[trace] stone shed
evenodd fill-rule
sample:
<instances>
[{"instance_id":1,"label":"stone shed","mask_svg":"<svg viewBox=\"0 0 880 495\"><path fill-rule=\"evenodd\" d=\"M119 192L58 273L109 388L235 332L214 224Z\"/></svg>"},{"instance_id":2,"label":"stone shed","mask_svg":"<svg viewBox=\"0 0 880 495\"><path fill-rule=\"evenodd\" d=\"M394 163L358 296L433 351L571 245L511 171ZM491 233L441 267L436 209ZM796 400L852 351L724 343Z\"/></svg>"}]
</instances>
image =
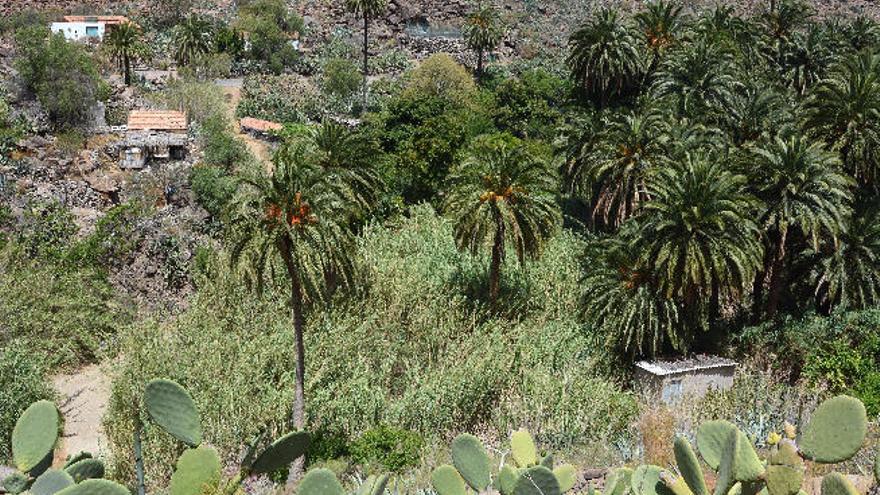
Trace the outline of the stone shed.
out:
<instances>
[{"instance_id":1,"label":"stone shed","mask_svg":"<svg viewBox=\"0 0 880 495\"><path fill-rule=\"evenodd\" d=\"M180 160L186 157L188 145L186 114L175 111L139 110L130 112L124 140L118 144L118 151L120 158L120 167L124 169L137 169L142 168L151 160Z\"/></svg>"},{"instance_id":2,"label":"stone shed","mask_svg":"<svg viewBox=\"0 0 880 495\"><path fill-rule=\"evenodd\" d=\"M685 397L699 398L712 390L725 390L732 386L737 363L731 360L715 356L700 355L676 360L637 361L634 379L634 388L643 395L654 400L659 400L668 405L672 404Z\"/></svg>"},{"instance_id":3,"label":"stone shed","mask_svg":"<svg viewBox=\"0 0 880 495\"><path fill-rule=\"evenodd\" d=\"M268 140L272 140L276 139L277 134L283 130L283 125L275 122L249 117L240 118L240 126L241 130L261 139Z\"/></svg>"}]
</instances>

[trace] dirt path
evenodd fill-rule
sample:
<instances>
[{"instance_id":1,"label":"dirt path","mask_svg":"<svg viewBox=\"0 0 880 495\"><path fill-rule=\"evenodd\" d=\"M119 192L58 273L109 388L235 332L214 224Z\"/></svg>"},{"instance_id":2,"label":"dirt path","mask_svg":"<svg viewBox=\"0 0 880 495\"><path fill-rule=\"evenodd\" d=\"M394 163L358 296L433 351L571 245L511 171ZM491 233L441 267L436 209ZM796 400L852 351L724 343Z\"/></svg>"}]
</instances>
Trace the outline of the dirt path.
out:
<instances>
[{"instance_id":1,"label":"dirt path","mask_svg":"<svg viewBox=\"0 0 880 495\"><path fill-rule=\"evenodd\" d=\"M233 130L237 136L244 142L252 154L264 163L268 163L271 159L271 154L266 144L258 139L247 133L243 133L240 128L239 121L235 114L239 102L241 98L241 80L223 80L217 82L224 94L228 107L228 113L233 124Z\"/></svg>"},{"instance_id":2,"label":"dirt path","mask_svg":"<svg viewBox=\"0 0 880 495\"><path fill-rule=\"evenodd\" d=\"M61 445L56 454L56 461L63 461L68 454L75 454L81 451L91 452L95 456L109 453L101 422L106 411L110 393L110 381L98 365L90 365L74 373L55 376L52 380L53 386L59 396L59 408L64 420L64 431L62 436Z\"/></svg>"}]
</instances>

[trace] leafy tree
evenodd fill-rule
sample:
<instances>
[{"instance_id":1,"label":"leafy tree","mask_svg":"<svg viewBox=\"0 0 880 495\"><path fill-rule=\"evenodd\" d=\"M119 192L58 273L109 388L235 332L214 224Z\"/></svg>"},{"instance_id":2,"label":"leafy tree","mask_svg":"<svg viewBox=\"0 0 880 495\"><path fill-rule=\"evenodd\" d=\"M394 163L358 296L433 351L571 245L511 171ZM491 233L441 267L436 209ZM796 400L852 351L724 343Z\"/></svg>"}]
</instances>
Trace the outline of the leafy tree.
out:
<instances>
[{"instance_id":1,"label":"leafy tree","mask_svg":"<svg viewBox=\"0 0 880 495\"><path fill-rule=\"evenodd\" d=\"M197 15L193 14L188 17L185 21L175 27L172 42L174 46L174 57L176 62L181 65L186 65L202 55L209 53L212 49L212 39L213 27L209 21Z\"/></svg>"},{"instance_id":2,"label":"leafy tree","mask_svg":"<svg viewBox=\"0 0 880 495\"><path fill-rule=\"evenodd\" d=\"M351 210L348 187L339 174L331 173L311 160L305 147L295 144L274 156L272 172L266 172L261 164L254 166L241 177L241 185L233 204L230 226L233 243L230 261L242 270L246 280L261 292L266 273L285 273L289 284L291 320L294 328L296 366L295 375L295 396L292 417L295 428L302 429L305 425L305 397L304 393L305 353L303 337L306 326L305 306L307 302L321 299L327 291L325 274L330 270L334 275L334 284L349 285L352 280L352 255L353 239L347 223ZM288 483L295 481L303 465L294 463Z\"/></svg>"},{"instance_id":3,"label":"leafy tree","mask_svg":"<svg viewBox=\"0 0 880 495\"><path fill-rule=\"evenodd\" d=\"M477 53L477 77L481 80L483 73L483 67L484 53L495 49L501 41L504 35L504 30L498 12L490 5L480 6L466 17L462 30L465 42L469 48Z\"/></svg>"},{"instance_id":4,"label":"leafy tree","mask_svg":"<svg viewBox=\"0 0 880 495\"><path fill-rule=\"evenodd\" d=\"M636 39L629 24L614 10L604 9L594 18L588 21L570 36L569 43L570 54L567 60L572 76L584 94L603 107L629 92L637 82L642 71L643 60L639 53Z\"/></svg>"},{"instance_id":5,"label":"leafy tree","mask_svg":"<svg viewBox=\"0 0 880 495\"><path fill-rule=\"evenodd\" d=\"M368 36L369 24L370 20L379 18L385 12L387 5L387 0L345 0L345 6L348 11L356 15L360 15L363 20L363 102L366 106L367 86L367 81L369 66L368 61L369 57Z\"/></svg>"},{"instance_id":6,"label":"leafy tree","mask_svg":"<svg viewBox=\"0 0 880 495\"><path fill-rule=\"evenodd\" d=\"M880 55L863 52L846 59L833 69L829 77L818 84L806 104L806 127L822 139L835 151L839 152L845 169L863 184L872 184L878 171L880 142Z\"/></svg>"},{"instance_id":7,"label":"leafy tree","mask_svg":"<svg viewBox=\"0 0 880 495\"><path fill-rule=\"evenodd\" d=\"M142 42L140 28L131 22L127 22L114 27L110 32L105 41L105 43L123 71L125 85L129 86L131 83L131 59L147 54L148 47Z\"/></svg>"},{"instance_id":8,"label":"leafy tree","mask_svg":"<svg viewBox=\"0 0 880 495\"><path fill-rule=\"evenodd\" d=\"M501 267L506 255L506 243L511 244L520 263L524 263L527 255L536 256L557 226L560 217L555 200L555 192L558 187L549 161L539 156L523 142L509 135L486 135L477 139L468 151L464 160L451 171L445 209L454 220L455 239L460 249L466 249L475 254L490 243L492 253L489 278L489 294L492 304L496 303L500 292Z\"/></svg>"},{"instance_id":9,"label":"leafy tree","mask_svg":"<svg viewBox=\"0 0 880 495\"><path fill-rule=\"evenodd\" d=\"M752 172L756 194L766 203L758 222L763 230L767 249L762 271L756 276L753 294L756 319L761 315L765 280L769 274L769 292L766 303L766 315L771 318L776 314L785 281L785 272L792 250L792 231L803 237L817 250L822 233L836 239L844 227L849 211L851 179L840 171L839 159L834 154L823 150L820 143L811 143L808 137L794 134L785 138L779 137L754 148L754 160Z\"/></svg>"},{"instance_id":10,"label":"leafy tree","mask_svg":"<svg viewBox=\"0 0 880 495\"><path fill-rule=\"evenodd\" d=\"M635 242L646 266L662 294L681 302L687 310L688 324L691 328L702 326L703 301L709 300L708 316L717 316L721 297L735 298L743 292L759 267L762 255L758 224L753 220L758 203L746 190L746 178L727 171L719 162L704 155L687 155L683 161L656 171L646 183L651 199L643 205L644 213L638 217L639 228Z\"/></svg>"}]
</instances>

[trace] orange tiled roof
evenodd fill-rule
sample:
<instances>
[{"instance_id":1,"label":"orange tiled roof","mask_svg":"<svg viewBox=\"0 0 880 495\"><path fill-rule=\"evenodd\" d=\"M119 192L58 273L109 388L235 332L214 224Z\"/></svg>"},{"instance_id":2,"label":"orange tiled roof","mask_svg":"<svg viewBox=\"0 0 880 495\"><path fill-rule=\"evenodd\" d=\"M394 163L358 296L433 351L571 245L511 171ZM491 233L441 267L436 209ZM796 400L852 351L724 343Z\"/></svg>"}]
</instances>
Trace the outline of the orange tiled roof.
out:
<instances>
[{"instance_id":1,"label":"orange tiled roof","mask_svg":"<svg viewBox=\"0 0 880 495\"><path fill-rule=\"evenodd\" d=\"M240 126L246 129L250 129L262 132L275 131L279 131L283 129L283 125L274 122L248 117L240 119Z\"/></svg>"},{"instance_id":2,"label":"orange tiled roof","mask_svg":"<svg viewBox=\"0 0 880 495\"><path fill-rule=\"evenodd\" d=\"M109 25L128 23L129 21L128 17L117 15L99 15L95 16L75 15L67 15L62 18L66 22L102 22Z\"/></svg>"},{"instance_id":3,"label":"orange tiled roof","mask_svg":"<svg viewBox=\"0 0 880 495\"><path fill-rule=\"evenodd\" d=\"M150 130L173 131L186 131L187 127L186 115L182 112L177 111L155 110L134 110L129 113L128 122L128 130Z\"/></svg>"}]
</instances>

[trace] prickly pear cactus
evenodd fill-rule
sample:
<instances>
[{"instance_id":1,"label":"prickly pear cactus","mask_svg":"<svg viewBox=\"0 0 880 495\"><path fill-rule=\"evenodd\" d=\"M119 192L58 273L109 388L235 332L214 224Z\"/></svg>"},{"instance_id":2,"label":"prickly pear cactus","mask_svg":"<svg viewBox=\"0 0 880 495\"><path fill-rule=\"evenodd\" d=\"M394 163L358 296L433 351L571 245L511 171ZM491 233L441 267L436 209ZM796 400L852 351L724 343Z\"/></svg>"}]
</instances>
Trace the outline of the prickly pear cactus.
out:
<instances>
[{"instance_id":1,"label":"prickly pear cactus","mask_svg":"<svg viewBox=\"0 0 880 495\"><path fill-rule=\"evenodd\" d=\"M641 465L633 473L631 479L631 490L634 495L672 495L672 493L667 487L661 478L663 473L663 469L657 466L651 465Z\"/></svg>"},{"instance_id":2,"label":"prickly pear cactus","mask_svg":"<svg viewBox=\"0 0 880 495\"><path fill-rule=\"evenodd\" d=\"M88 452L82 451L76 454L68 456L64 465L65 469L82 460L93 458L92 454Z\"/></svg>"},{"instance_id":3,"label":"prickly pear cactus","mask_svg":"<svg viewBox=\"0 0 880 495\"><path fill-rule=\"evenodd\" d=\"M522 472L519 477L515 486L514 495L560 495L562 492L557 479L553 472L543 466L538 465L529 468Z\"/></svg>"},{"instance_id":4,"label":"prickly pear cactus","mask_svg":"<svg viewBox=\"0 0 880 495\"><path fill-rule=\"evenodd\" d=\"M389 475L386 474L378 477L372 475L368 477L358 490L357 495L384 495L389 481Z\"/></svg>"},{"instance_id":5,"label":"prickly pear cactus","mask_svg":"<svg viewBox=\"0 0 880 495\"><path fill-rule=\"evenodd\" d=\"M825 476L822 481L821 486L821 495L859 495L859 493L850 481L844 476L835 472Z\"/></svg>"},{"instance_id":6,"label":"prickly pear cactus","mask_svg":"<svg viewBox=\"0 0 880 495\"><path fill-rule=\"evenodd\" d=\"M763 476L764 467L747 437L737 429L733 429L728 436L718 471L718 477L714 494L723 495L738 482L745 484L757 481Z\"/></svg>"},{"instance_id":7,"label":"prickly pear cactus","mask_svg":"<svg viewBox=\"0 0 880 495\"><path fill-rule=\"evenodd\" d=\"M610 474L607 479L603 491L603 495L623 495L629 491L633 473L632 469L626 468L619 468Z\"/></svg>"},{"instance_id":8,"label":"prickly pear cactus","mask_svg":"<svg viewBox=\"0 0 880 495\"><path fill-rule=\"evenodd\" d=\"M287 466L299 457L305 454L309 447L310 443L310 437L308 433L303 431L296 431L288 434L276 440L259 455L250 467L250 471L254 474L264 474L272 472Z\"/></svg>"},{"instance_id":9,"label":"prickly pear cactus","mask_svg":"<svg viewBox=\"0 0 880 495\"><path fill-rule=\"evenodd\" d=\"M708 495L709 491L705 481L704 475L698 459L689 441L683 437L679 436L675 438L673 449L676 463L684 481L690 490L695 495Z\"/></svg>"},{"instance_id":10,"label":"prickly pear cactus","mask_svg":"<svg viewBox=\"0 0 880 495\"><path fill-rule=\"evenodd\" d=\"M790 440L786 439L781 441L770 455L768 461L768 465L765 480L769 495L797 495L803 483L805 467L803 461L800 457L794 444Z\"/></svg>"},{"instance_id":11,"label":"prickly pear cactus","mask_svg":"<svg viewBox=\"0 0 880 495\"><path fill-rule=\"evenodd\" d=\"M197 448L187 450L178 460L176 469L171 478L170 489L171 495L198 495L209 492L214 488L218 486L221 479L221 466L219 456L213 448L202 446Z\"/></svg>"},{"instance_id":12,"label":"prickly pear cactus","mask_svg":"<svg viewBox=\"0 0 880 495\"><path fill-rule=\"evenodd\" d=\"M467 495L465 481L454 467L450 465L441 465L432 472L432 485L435 491L440 495Z\"/></svg>"},{"instance_id":13,"label":"prickly pear cactus","mask_svg":"<svg viewBox=\"0 0 880 495\"><path fill-rule=\"evenodd\" d=\"M451 451L453 464L461 476L471 488L478 492L484 491L489 485L491 481L490 472L490 459L483 445L475 436L468 434L461 434L452 441Z\"/></svg>"},{"instance_id":14,"label":"prickly pear cactus","mask_svg":"<svg viewBox=\"0 0 880 495\"><path fill-rule=\"evenodd\" d=\"M145 390L144 401L148 413L151 419L173 436L182 442L193 447L198 446L202 440L200 417L192 397L181 385L169 380L156 379L149 382Z\"/></svg>"},{"instance_id":15,"label":"prickly pear cactus","mask_svg":"<svg viewBox=\"0 0 880 495\"><path fill-rule=\"evenodd\" d=\"M511 438L511 455L519 467L523 468L535 465L538 461L537 454L537 450L533 439L529 432L524 429L520 429L512 433Z\"/></svg>"},{"instance_id":16,"label":"prickly pear cactus","mask_svg":"<svg viewBox=\"0 0 880 495\"><path fill-rule=\"evenodd\" d=\"M14 472L2 480L2 486L5 491L13 495L17 495L27 490L30 481L27 476L19 472Z\"/></svg>"},{"instance_id":17,"label":"prickly pear cactus","mask_svg":"<svg viewBox=\"0 0 880 495\"><path fill-rule=\"evenodd\" d=\"M84 458L70 465L66 465L65 470L74 480L77 483L81 482L87 479L92 479L103 478L105 473L105 467L102 461L92 458Z\"/></svg>"},{"instance_id":18,"label":"prickly pear cactus","mask_svg":"<svg viewBox=\"0 0 880 495\"><path fill-rule=\"evenodd\" d=\"M66 488L75 484L73 478L63 470L49 469L36 479L30 488L29 492L33 495L52 495Z\"/></svg>"},{"instance_id":19,"label":"prickly pear cactus","mask_svg":"<svg viewBox=\"0 0 880 495\"><path fill-rule=\"evenodd\" d=\"M727 421L721 420L708 421L700 425L696 436L698 450L706 463L711 468L716 471L719 469L723 452L727 445L727 440L730 432L737 430L736 426Z\"/></svg>"},{"instance_id":20,"label":"prickly pear cactus","mask_svg":"<svg viewBox=\"0 0 880 495\"><path fill-rule=\"evenodd\" d=\"M540 459L539 464L552 470L554 465L554 457L552 454L548 454L546 455Z\"/></svg>"},{"instance_id":21,"label":"prickly pear cactus","mask_svg":"<svg viewBox=\"0 0 880 495\"><path fill-rule=\"evenodd\" d=\"M70 486L56 493L58 495L131 495L127 488L114 482L102 479L90 479L78 484Z\"/></svg>"},{"instance_id":22,"label":"prickly pear cactus","mask_svg":"<svg viewBox=\"0 0 880 495\"><path fill-rule=\"evenodd\" d=\"M12 432L12 444L13 460L16 468L25 473L31 471L47 458L53 450L58 437L59 417L57 409L53 403L43 400L34 403L26 409L17 422Z\"/></svg>"},{"instance_id":23,"label":"prickly pear cactus","mask_svg":"<svg viewBox=\"0 0 880 495\"><path fill-rule=\"evenodd\" d=\"M299 485L298 495L345 495L344 490L333 472L327 469L315 469L308 472Z\"/></svg>"},{"instance_id":24,"label":"prickly pear cactus","mask_svg":"<svg viewBox=\"0 0 880 495\"><path fill-rule=\"evenodd\" d=\"M844 461L856 454L863 444L867 429L867 413L861 401L853 397L843 395L826 400L816 409L810 421L804 429L799 442L800 450L806 458L822 463L832 463Z\"/></svg>"},{"instance_id":25,"label":"prickly pear cactus","mask_svg":"<svg viewBox=\"0 0 880 495\"><path fill-rule=\"evenodd\" d=\"M561 492L566 492L572 489L577 482L577 470L570 464L564 464L553 468L552 472L558 481Z\"/></svg>"}]
</instances>

